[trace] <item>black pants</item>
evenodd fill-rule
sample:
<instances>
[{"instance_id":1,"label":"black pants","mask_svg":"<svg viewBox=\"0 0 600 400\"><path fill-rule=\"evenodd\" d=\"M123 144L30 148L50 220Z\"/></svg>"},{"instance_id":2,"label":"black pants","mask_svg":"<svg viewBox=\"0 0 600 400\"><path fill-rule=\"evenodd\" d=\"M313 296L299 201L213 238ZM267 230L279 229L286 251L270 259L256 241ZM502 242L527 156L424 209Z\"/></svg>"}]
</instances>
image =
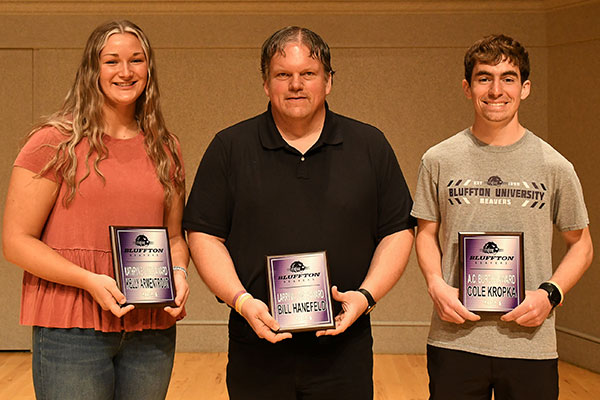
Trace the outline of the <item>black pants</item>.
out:
<instances>
[{"instance_id":1,"label":"black pants","mask_svg":"<svg viewBox=\"0 0 600 400\"><path fill-rule=\"evenodd\" d=\"M251 400L255 399L266 400L313 400L338 399L369 400L373 399L373 367L372 338L370 328L351 335L342 334L336 337L328 337L316 338L314 333L295 333L292 339L287 339L274 345L266 341L247 343L230 339L226 380L229 394L231 400Z\"/></svg>"},{"instance_id":2,"label":"black pants","mask_svg":"<svg viewBox=\"0 0 600 400\"><path fill-rule=\"evenodd\" d=\"M495 400L558 400L558 359L537 360L492 357L466 352L441 348L427 345L427 366L430 380L429 387L431 400L487 400L491 399L493 389Z\"/></svg>"}]
</instances>

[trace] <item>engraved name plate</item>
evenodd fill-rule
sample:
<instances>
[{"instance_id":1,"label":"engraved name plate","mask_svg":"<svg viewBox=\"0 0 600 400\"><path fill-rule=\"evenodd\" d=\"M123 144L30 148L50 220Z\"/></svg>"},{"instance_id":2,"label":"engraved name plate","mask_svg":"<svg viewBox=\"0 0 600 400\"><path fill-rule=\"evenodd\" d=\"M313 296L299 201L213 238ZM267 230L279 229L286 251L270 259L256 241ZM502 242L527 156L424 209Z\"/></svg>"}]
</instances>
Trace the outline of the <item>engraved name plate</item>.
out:
<instances>
[{"instance_id":1,"label":"engraved name plate","mask_svg":"<svg viewBox=\"0 0 600 400\"><path fill-rule=\"evenodd\" d=\"M465 307L471 311L496 312L508 312L518 306L523 300L525 296L523 238L523 232L459 232L460 288L460 299Z\"/></svg>"},{"instance_id":2,"label":"engraved name plate","mask_svg":"<svg viewBox=\"0 0 600 400\"><path fill-rule=\"evenodd\" d=\"M280 332L294 332L327 329L335 327L332 309L326 252L322 252L267 256L267 270L269 289L270 310L273 316L278 322L280 326Z\"/></svg>"}]
</instances>

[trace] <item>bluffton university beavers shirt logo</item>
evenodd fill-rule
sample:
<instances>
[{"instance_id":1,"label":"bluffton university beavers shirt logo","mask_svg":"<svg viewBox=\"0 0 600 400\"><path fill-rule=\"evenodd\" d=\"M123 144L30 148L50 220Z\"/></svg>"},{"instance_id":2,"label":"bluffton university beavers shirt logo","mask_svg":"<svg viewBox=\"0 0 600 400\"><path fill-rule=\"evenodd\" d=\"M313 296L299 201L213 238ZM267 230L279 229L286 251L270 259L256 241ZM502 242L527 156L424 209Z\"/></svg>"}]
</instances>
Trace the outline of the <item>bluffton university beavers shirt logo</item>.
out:
<instances>
[{"instance_id":1,"label":"bluffton university beavers shirt logo","mask_svg":"<svg viewBox=\"0 0 600 400\"><path fill-rule=\"evenodd\" d=\"M540 210L546 205L547 200L546 196L548 191L547 187L543 182L525 181L511 181L505 182L499 175L492 175L487 180L463 179L453 179L449 181L447 185L448 193L448 200L451 206L467 206L474 203L504 206L518 205Z\"/></svg>"}]
</instances>

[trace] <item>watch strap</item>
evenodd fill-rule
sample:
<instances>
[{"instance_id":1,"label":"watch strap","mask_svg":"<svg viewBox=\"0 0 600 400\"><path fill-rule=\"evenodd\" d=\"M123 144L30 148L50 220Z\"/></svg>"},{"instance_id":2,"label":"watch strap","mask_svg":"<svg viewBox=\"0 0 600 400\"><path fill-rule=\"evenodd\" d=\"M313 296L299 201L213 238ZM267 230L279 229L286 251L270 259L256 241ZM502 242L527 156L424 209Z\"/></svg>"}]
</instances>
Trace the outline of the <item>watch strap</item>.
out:
<instances>
[{"instance_id":1,"label":"watch strap","mask_svg":"<svg viewBox=\"0 0 600 400\"><path fill-rule=\"evenodd\" d=\"M548 294L548 298L551 304L553 310L557 306L562 304L563 298L562 291L556 283L549 281L547 281L540 284L539 289L545 290Z\"/></svg>"},{"instance_id":2,"label":"watch strap","mask_svg":"<svg viewBox=\"0 0 600 400\"><path fill-rule=\"evenodd\" d=\"M366 298L368 303L368 306L364 313L366 315L368 314L373 310L376 305L376 303L373 297L369 291L363 288L358 288L358 292L362 293Z\"/></svg>"}]
</instances>

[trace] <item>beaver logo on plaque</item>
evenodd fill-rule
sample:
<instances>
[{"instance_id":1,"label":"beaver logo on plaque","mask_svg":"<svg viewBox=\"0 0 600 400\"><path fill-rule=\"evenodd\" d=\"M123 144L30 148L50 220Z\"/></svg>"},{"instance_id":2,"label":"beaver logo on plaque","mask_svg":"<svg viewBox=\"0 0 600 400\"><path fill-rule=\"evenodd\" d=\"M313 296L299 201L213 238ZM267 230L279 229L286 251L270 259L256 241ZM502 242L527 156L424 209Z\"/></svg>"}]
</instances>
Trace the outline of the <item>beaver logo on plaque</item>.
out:
<instances>
[{"instance_id":1,"label":"beaver logo on plaque","mask_svg":"<svg viewBox=\"0 0 600 400\"><path fill-rule=\"evenodd\" d=\"M459 232L460 286L460 299L465 307L471 311L496 312L509 312L522 302L525 296L524 275L523 232L509 233L505 232L491 233L469 232Z\"/></svg>"},{"instance_id":2,"label":"beaver logo on plaque","mask_svg":"<svg viewBox=\"0 0 600 400\"><path fill-rule=\"evenodd\" d=\"M166 305L175 305L175 290L173 282L173 275L168 232L166 227L131 227L109 226L115 279L119 288L125 296L128 304L133 304L137 307L160 307Z\"/></svg>"},{"instance_id":3,"label":"beaver logo on plaque","mask_svg":"<svg viewBox=\"0 0 600 400\"><path fill-rule=\"evenodd\" d=\"M332 311L326 252L322 252L272 256L267 256L267 271L269 287L269 300L271 313L280 326L280 332L298 332L334 328L335 324Z\"/></svg>"}]
</instances>

